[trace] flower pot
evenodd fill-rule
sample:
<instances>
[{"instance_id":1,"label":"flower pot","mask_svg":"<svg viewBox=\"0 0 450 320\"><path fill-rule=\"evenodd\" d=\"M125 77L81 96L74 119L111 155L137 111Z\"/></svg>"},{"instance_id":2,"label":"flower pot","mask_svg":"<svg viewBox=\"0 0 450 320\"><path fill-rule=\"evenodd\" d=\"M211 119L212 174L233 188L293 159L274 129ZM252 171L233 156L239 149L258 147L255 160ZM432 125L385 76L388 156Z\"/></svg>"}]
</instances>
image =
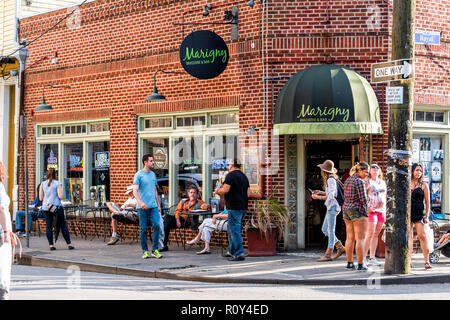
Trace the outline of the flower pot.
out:
<instances>
[{"instance_id":1,"label":"flower pot","mask_svg":"<svg viewBox=\"0 0 450 320\"><path fill-rule=\"evenodd\" d=\"M378 236L378 243L376 253L375 252L376 257L381 258L385 258L385 243L382 239L383 234L384 232L384 230L382 230Z\"/></svg>"},{"instance_id":2,"label":"flower pot","mask_svg":"<svg viewBox=\"0 0 450 320\"><path fill-rule=\"evenodd\" d=\"M248 248L248 256L272 256L276 254L276 246L278 233L276 228L272 228L270 233L269 231L267 239L264 234L260 232L260 230L256 228L249 227L246 231L247 236Z\"/></svg>"}]
</instances>

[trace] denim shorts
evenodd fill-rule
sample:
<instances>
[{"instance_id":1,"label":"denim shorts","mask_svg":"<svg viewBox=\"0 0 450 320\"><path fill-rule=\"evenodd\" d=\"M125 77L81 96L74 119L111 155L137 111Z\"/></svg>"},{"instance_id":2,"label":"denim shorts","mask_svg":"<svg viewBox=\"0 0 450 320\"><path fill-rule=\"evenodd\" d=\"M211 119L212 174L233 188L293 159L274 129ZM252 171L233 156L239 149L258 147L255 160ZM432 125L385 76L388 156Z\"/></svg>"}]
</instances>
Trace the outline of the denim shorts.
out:
<instances>
[{"instance_id":1,"label":"denim shorts","mask_svg":"<svg viewBox=\"0 0 450 320\"><path fill-rule=\"evenodd\" d=\"M349 221L354 221L363 218L367 218L367 216L359 212L358 208L354 207L346 210L343 210L343 219Z\"/></svg>"}]
</instances>

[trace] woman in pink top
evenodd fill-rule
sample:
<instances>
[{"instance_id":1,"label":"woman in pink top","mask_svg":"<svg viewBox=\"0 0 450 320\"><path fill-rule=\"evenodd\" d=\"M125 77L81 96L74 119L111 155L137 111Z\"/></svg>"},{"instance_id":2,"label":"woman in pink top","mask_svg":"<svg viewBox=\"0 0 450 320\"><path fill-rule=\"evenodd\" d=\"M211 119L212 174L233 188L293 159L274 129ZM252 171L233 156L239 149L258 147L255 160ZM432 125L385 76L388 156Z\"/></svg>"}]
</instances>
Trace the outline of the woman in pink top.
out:
<instances>
[{"instance_id":1,"label":"woman in pink top","mask_svg":"<svg viewBox=\"0 0 450 320\"><path fill-rule=\"evenodd\" d=\"M370 257L368 263L374 265L380 265L380 263L376 260L375 255L378 242L378 237L383 227L386 217L386 194L387 190L385 181L383 179L383 175L380 167L376 164L372 164L370 167L369 180L370 186L372 190L369 193L370 202L368 207L369 211L368 215L369 219L369 224L364 246L366 255L370 249Z\"/></svg>"}]
</instances>

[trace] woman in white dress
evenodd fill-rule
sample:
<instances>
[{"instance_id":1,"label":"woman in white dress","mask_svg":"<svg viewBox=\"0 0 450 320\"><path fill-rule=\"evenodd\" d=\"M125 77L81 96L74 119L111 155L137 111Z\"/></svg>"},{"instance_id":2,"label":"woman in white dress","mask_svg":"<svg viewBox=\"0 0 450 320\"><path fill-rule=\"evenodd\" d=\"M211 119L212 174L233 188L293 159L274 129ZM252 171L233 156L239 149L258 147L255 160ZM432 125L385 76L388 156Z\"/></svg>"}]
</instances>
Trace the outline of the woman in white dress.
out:
<instances>
[{"instance_id":1,"label":"woman in white dress","mask_svg":"<svg viewBox=\"0 0 450 320\"><path fill-rule=\"evenodd\" d=\"M0 248L0 300L5 300L9 299L10 282L11 276L12 254L12 243L13 239L11 219L9 211L10 200L5 190L3 183L7 176L5 167L4 167L2 162L0 162L0 224L3 230L2 238L4 241Z\"/></svg>"}]
</instances>

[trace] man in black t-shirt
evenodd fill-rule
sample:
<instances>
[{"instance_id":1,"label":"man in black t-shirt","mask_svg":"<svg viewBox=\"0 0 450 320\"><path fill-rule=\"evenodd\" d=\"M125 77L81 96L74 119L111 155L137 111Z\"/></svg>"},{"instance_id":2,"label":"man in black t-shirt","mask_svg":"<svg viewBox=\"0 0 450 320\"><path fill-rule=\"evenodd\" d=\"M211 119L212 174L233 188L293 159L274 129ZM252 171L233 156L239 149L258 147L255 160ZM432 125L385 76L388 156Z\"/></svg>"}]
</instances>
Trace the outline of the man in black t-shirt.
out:
<instances>
[{"instance_id":1,"label":"man in black t-shirt","mask_svg":"<svg viewBox=\"0 0 450 320\"><path fill-rule=\"evenodd\" d=\"M241 226L242 220L247 213L248 205L248 199L250 192L249 182L245 174L241 170L241 165L235 158L232 163L229 164L229 171L221 188L216 188L215 193L225 196L225 203L228 214L228 226L227 230L229 246L229 250L228 251L231 255L230 261L241 261L245 260L241 231Z\"/></svg>"}]
</instances>

